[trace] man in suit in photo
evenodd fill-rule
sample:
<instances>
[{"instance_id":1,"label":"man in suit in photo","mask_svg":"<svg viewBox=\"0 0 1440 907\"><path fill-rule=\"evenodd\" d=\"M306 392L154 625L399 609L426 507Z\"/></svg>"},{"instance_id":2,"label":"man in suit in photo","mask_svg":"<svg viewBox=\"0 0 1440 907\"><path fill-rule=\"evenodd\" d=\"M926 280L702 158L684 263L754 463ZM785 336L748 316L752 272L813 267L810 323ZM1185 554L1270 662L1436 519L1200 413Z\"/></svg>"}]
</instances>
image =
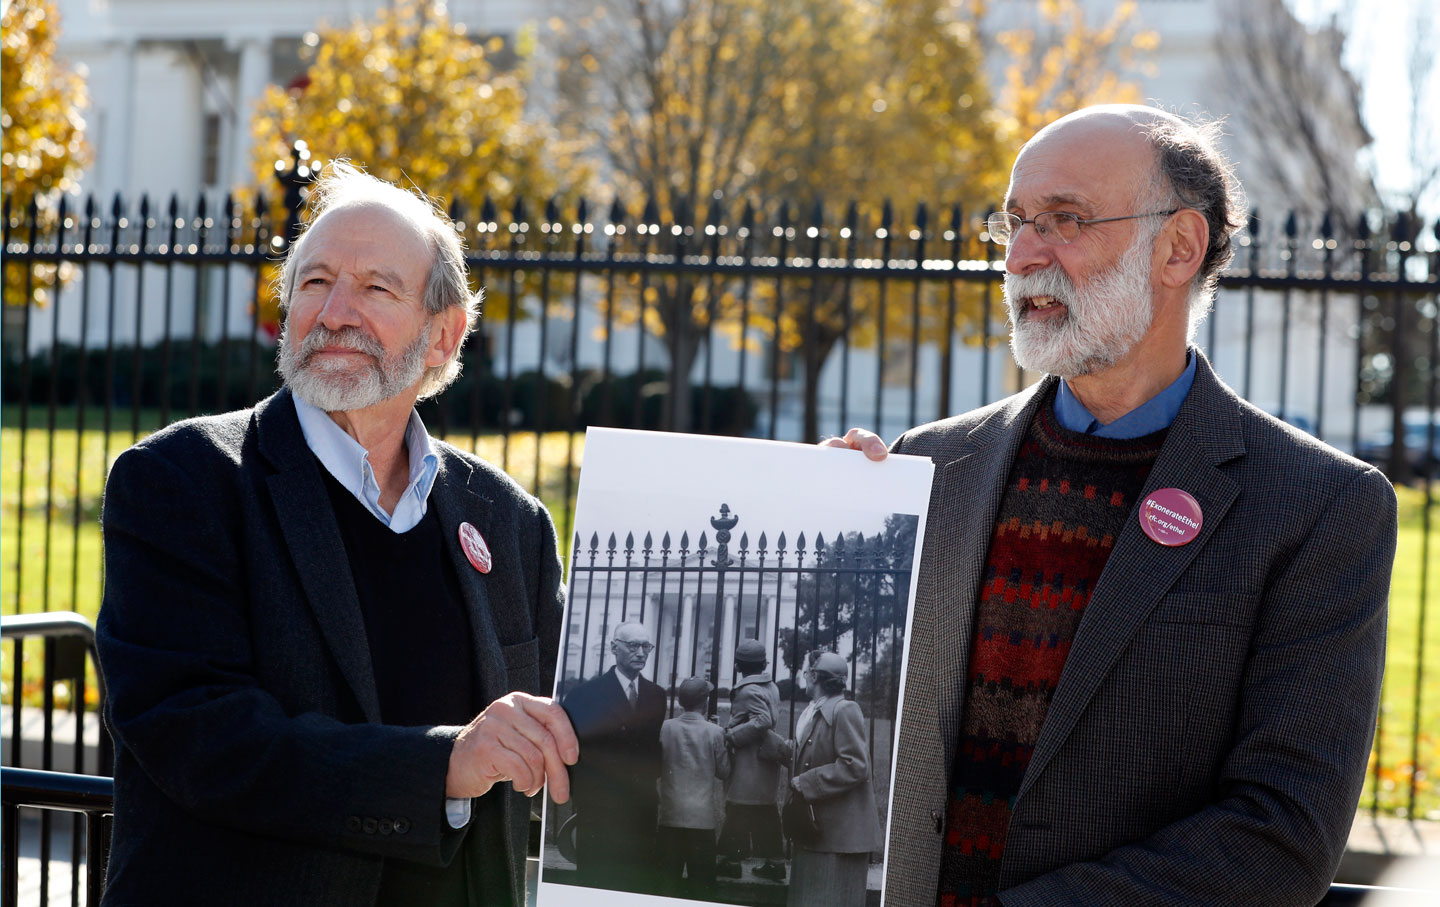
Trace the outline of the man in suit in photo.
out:
<instances>
[{"instance_id":1,"label":"man in suit in photo","mask_svg":"<svg viewBox=\"0 0 1440 907\"><path fill-rule=\"evenodd\" d=\"M990 238L1006 247L1005 292L1017 362L1049 376L1025 391L979 410L905 432L890 450L932 457L936 464L910 647L886 871L886 903L902 905L1181 904L1314 904L1327 889L1345 845L1367 765L1383 669L1388 585L1396 539L1396 497L1382 473L1261 412L1222 383L1193 342L1245 215L1243 200L1211 129L1152 108L1118 105L1083 109L1039 131L1016 158L1004 210L988 220ZM873 433L857 429L827 442L883 458L886 447Z\"/></svg>"},{"instance_id":2,"label":"man in suit in photo","mask_svg":"<svg viewBox=\"0 0 1440 907\"><path fill-rule=\"evenodd\" d=\"M114 829L106 904L523 905L530 797L548 782L556 800L567 798L566 763L577 759L577 744L561 708L541 694L553 677L562 609L561 570L547 509L497 469L428 435L414 408L417 400L437 394L459 374L459 351L478 314L458 236L435 204L339 163L311 189L311 220L284 263L279 288L287 317L278 355L285 388L250 410L181 422L151 436L118 457L107 482L103 516L106 586L97 628L101 664L108 688L107 720L116 740Z\"/></svg>"},{"instance_id":3,"label":"man in suit in photo","mask_svg":"<svg viewBox=\"0 0 1440 907\"><path fill-rule=\"evenodd\" d=\"M668 710L664 690L641 674L655 645L643 623L628 620L615 627L609 646L615 663L607 670L574 688L562 701L582 750L580 758L569 771L575 807L577 883L589 887L656 893L666 887L654 861L661 757L660 731Z\"/></svg>"}]
</instances>

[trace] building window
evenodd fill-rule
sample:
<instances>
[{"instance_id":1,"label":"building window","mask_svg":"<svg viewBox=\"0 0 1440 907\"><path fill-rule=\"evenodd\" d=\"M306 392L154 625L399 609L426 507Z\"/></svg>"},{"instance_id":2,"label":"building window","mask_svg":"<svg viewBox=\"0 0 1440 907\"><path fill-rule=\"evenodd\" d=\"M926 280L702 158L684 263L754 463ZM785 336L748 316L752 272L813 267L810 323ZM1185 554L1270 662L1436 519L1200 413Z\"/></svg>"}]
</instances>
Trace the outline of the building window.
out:
<instances>
[{"instance_id":1,"label":"building window","mask_svg":"<svg viewBox=\"0 0 1440 907\"><path fill-rule=\"evenodd\" d=\"M220 184L220 164L222 123L219 113L208 112L203 117L202 154L202 185L213 186Z\"/></svg>"}]
</instances>

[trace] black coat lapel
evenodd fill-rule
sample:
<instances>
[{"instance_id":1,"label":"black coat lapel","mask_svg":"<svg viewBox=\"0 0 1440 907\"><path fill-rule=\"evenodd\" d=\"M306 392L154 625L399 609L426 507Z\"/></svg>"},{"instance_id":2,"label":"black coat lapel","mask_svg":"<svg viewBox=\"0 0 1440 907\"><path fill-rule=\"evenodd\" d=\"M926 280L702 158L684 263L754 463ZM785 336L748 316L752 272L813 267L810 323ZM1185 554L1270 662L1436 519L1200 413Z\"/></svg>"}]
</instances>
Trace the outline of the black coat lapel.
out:
<instances>
[{"instance_id":1,"label":"black coat lapel","mask_svg":"<svg viewBox=\"0 0 1440 907\"><path fill-rule=\"evenodd\" d=\"M463 521L472 524L491 547L492 557L496 552L491 542L510 528L496 525L494 502L477 487L479 477L465 461L437 445L439 471L429 499L430 505L435 507L447 549L460 584L470 626L477 684L483 702L488 702L509 692L504 661L487 590L487 575L481 573L469 562L459 541L459 527ZM495 560L492 564L492 572L517 568Z\"/></svg>"},{"instance_id":2,"label":"black coat lapel","mask_svg":"<svg viewBox=\"0 0 1440 907\"><path fill-rule=\"evenodd\" d=\"M307 599L326 642L367 721L378 724L380 712L367 636L347 557L334 512L316 462L304 440L289 391L284 389L255 408L258 449L277 470L266 481L285 541Z\"/></svg>"},{"instance_id":3,"label":"black coat lapel","mask_svg":"<svg viewBox=\"0 0 1440 907\"><path fill-rule=\"evenodd\" d=\"M1195 380L1136 503L1160 488L1179 488L1197 498L1203 516L1200 536L1183 546L1162 547L1143 533L1133 507L1082 619L1019 792L1022 797L1056 753L1108 673L1146 617L1213 538L1238 495L1240 487L1218 467L1244 454L1244 446L1235 431L1237 401L1215 376L1200 352Z\"/></svg>"}]
</instances>

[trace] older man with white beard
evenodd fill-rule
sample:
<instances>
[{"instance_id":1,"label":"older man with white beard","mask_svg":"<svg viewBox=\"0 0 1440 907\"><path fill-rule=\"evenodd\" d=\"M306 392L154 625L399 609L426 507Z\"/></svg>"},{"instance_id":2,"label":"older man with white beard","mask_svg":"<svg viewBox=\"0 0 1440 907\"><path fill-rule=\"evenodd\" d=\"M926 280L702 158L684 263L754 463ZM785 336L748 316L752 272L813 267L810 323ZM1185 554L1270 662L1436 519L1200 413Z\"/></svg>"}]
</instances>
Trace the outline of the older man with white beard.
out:
<instances>
[{"instance_id":1,"label":"older man with white beard","mask_svg":"<svg viewBox=\"0 0 1440 907\"><path fill-rule=\"evenodd\" d=\"M561 618L561 572L548 511L497 469L428 435L414 404L443 390L459 372L459 351L478 314L479 294L470 292L460 238L433 203L343 165L335 165L311 192L312 218L283 266L280 290L287 317L278 359L286 387L251 410L181 422L146 439L118 458L107 483L103 518L107 583L97 632L109 694L107 719L116 739L114 831L105 903L489 905L523 903L529 812L527 800L545 785L563 803L579 748L565 713L549 698Z\"/></svg>"},{"instance_id":2,"label":"older man with white beard","mask_svg":"<svg viewBox=\"0 0 1440 907\"><path fill-rule=\"evenodd\" d=\"M886 864L887 905L1216 904L1312 905L1326 889L1343 850L1364 775L1378 705L1389 576L1396 536L1395 496L1382 474L1255 409L1221 382L1193 341L1243 218L1243 201L1211 129L1150 107L1100 106L1073 113L1039 132L1017 157L1004 210L988 218L989 237L1007 248L1005 289L1016 361L1049 376L1026 391L982 409L906 432L889 449L932 457L937 466L917 591ZM884 459L886 446L871 432L856 429L828 443Z\"/></svg>"}]
</instances>

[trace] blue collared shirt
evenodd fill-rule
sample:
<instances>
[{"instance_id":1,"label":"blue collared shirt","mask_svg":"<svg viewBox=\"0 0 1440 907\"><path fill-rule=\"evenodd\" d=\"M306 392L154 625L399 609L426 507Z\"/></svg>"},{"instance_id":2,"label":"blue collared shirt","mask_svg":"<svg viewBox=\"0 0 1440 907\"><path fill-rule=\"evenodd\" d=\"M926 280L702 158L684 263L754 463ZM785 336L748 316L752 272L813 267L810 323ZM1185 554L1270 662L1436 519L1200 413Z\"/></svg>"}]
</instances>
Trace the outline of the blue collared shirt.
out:
<instances>
[{"instance_id":1,"label":"blue collared shirt","mask_svg":"<svg viewBox=\"0 0 1440 907\"><path fill-rule=\"evenodd\" d=\"M1187 351L1187 367L1176 380L1145 403L1108 424L1102 424L1087 410L1070 389L1067 382L1062 379L1057 390L1054 408L1055 414L1061 425L1070 430L1108 439L1129 439L1138 438L1166 428L1172 424L1191 388L1196 373L1197 361L1193 351Z\"/></svg>"},{"instance_id":2,"label":"blue collared shirt","mask_svg":"<svg viewBox=\"0 0 1440 907\"><path fill-rule=\"evenodd\" d=\"M387 513L379 504L380 490L368 457L368 451L323 411L292 394L301 429L307 444L330 474L378 519L398 534L414 528L426 514L427 501L438 471L438 458L434 452L429 435L417 412L412 409L405 436L409 459L409 481L392 513Z\"/></svg>"},{"instance_id":3,"label":"blue collared shirt","mask_svg":"<svg viewBox=\"0 0 1440 907\"><path fill-rule=\"evenodd\" d=\"M428 498L438 472L438 460L427 431L417 412L412 409L405 436L409 459L409 481L392 513L387 513L379 504L380 490L368 458L368 451L323 411L292 394L300 426L307 445L328 472L378 519L398 535L414 528L426 514ZM446 798L445 804L447 819L452 828L462 828L470 821L472 805L468 799Z\"/></svg>"}]
</instances>

